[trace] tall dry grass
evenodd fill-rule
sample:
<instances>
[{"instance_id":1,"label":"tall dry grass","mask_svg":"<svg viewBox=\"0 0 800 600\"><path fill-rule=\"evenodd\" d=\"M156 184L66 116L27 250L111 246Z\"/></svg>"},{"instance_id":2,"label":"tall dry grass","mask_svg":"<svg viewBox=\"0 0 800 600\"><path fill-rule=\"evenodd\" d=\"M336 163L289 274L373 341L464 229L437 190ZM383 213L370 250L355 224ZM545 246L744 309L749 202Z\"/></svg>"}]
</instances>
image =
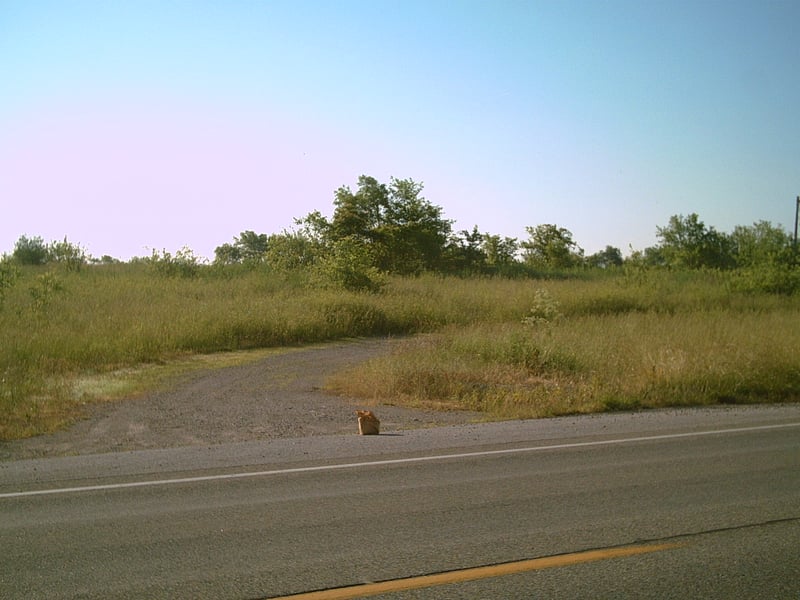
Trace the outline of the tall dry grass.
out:
<instances>
[{"instance_id":1,"label":"tall dry grass","mask_svg":"<svg viewBox=\"0 0 800 600\"><path fill-rule=\"evenodd\" d=\"M390 360L367 365L333 385L338 389L390 401L465 406L504 416L531 416L614 408L714 401L775 400L797 397L798 364L790 351L798 342L797 298L732 292L724 276L666 274L631 277L595 274L559 280L460 279L431 276L392 279L380 295L315 288L297 274L289 277L260 270L204 268L196 278L162 277L142 264L85 267L80 273L27 267L12 287L6 288L0 308L0 439L11 439L53 430L75 419L84 403L109 395L77 384L88 377L174 361L188 356L305 344L356 336L426 334ZM564 317L538 326L521 322L548 301Z\"/></svg>"},{"instance_id":2,"label":"tall dry grass","mask_svg":"<svg viewBox=\"0 0 800 600\"><path fill-rule=\"evenodd\" d=\"M526 314L519 305L517 319L448 327L436 333L405 341L396 352L334 377L329 384L332 390L381 402L481 411L495 418L520 418L668 406L795 401L800 400L800 306L796 298L741 295L726 289L724 279L708 276L664 278L644 287L620 281L567 281L539 283L548 292L534 301L549 303L549 307L533 306ZM550 318L530 318L531 314L549 314Z\"/></svg>"}]
</instances>

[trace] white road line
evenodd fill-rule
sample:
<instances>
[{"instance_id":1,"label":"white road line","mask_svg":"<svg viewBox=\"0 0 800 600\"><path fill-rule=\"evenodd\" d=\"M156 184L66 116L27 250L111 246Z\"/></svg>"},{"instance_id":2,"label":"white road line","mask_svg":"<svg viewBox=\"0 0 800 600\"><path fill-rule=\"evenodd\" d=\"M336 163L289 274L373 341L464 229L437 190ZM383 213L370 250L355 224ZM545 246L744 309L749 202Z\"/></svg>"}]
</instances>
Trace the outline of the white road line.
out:
<instances>
[{"instance_id":1,"label":"white road line","mask_svg":"<svg viewBox=\"0 0 800 600\"><path fill-rule=\"evenodd\" d=\"M654 441L762 431L796 427L800 427L800 422L790 423L670 434L581 442L451 454L446 454L396 459L304 467L180 478L76 487L35 490L7 493L0 493L0 499L82 492L115 490L127 488L150 487L191 483L303 473L328 471L456 459L566 449L627 444L637 442Z\"/></svg>"}]
</instances>

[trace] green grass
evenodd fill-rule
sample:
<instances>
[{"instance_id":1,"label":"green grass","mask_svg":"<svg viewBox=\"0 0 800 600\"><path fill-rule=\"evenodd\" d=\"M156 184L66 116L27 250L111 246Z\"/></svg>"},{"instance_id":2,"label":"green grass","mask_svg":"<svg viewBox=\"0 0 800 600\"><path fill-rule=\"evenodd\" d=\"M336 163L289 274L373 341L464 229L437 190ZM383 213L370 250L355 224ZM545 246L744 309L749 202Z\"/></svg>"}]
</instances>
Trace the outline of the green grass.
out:
<instances>
[{"instance_id":1,"label":"green grass","mask_svg":"<svg viewBox=\"0 0 800 600\"><path fill-rule=\"evenodd\" d=\"M58 429L78 417L87 402L119 398L168 381L183 370L248 359L246 350L284 348L355 336L425 334L408 340L391 358L369 363L330 382L331 389L388 402L477 409L493 417L520 417L670 405L797 400L800 381L798 297L738 293L723 274L644 273L636 276L589 274L555 280L460 279L431 276L391 279L382 294L366 294L314 288L300 274L289 278L256 269L205 269L195 278L162 277L140 265L91 266L75 273L26 267L13 287L6 289L0 311L0 439L15 439ZM541 314L551 322L529 318Z\"/></svg>"}]
</instances>

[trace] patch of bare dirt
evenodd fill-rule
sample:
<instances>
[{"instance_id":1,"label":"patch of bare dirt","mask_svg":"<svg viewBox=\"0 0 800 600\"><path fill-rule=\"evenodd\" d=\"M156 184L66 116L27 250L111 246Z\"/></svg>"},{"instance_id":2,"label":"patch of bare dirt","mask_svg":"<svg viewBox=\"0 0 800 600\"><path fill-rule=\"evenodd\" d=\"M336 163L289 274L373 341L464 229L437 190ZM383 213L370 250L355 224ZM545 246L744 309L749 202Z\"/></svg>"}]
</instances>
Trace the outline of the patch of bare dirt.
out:
<instances>
[{"instance_id":1,"label":"patch of bare dirt","mask_svg":"<svg viewBox=\"0 0 800 600\"><path fill-rule=\"evenodd\" d=\"M355 409L364 407L357 401L328 394L322 388L327 377L340 370L391 350L392 339L371 339L337 343L274 355L251 364L197 372L182 378L169 389L122 401L93 405L86 418L64 431L25 440L0 443L0 460L15 460L27 458L101 453L198 445L211 445L278 438L338 434L358 434ZM382 432L440 425L472 422L479 418L478 413L425 411L389 406L371 407L380 417Z\"/></svg>"}]
</instances>

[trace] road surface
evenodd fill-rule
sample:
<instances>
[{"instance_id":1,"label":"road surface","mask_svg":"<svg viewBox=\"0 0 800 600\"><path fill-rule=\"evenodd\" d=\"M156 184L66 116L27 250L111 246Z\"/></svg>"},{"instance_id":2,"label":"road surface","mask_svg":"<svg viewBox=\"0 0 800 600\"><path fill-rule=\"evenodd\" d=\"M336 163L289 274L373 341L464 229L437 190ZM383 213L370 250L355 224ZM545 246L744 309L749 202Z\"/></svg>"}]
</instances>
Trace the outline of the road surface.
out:
<instances>
[{"instance_id":1,"label":"road surface","mask_svg":"<svg viewBox=\"0 0 800 600\"><path fill-rule=\"evenodd\" d=\"M446 427L367 437L340 435L0 463L0 598L269 598L322 590L316 597L439 598L800 598L800 405L648 412Z\"/></svg>"}]
</instances>

